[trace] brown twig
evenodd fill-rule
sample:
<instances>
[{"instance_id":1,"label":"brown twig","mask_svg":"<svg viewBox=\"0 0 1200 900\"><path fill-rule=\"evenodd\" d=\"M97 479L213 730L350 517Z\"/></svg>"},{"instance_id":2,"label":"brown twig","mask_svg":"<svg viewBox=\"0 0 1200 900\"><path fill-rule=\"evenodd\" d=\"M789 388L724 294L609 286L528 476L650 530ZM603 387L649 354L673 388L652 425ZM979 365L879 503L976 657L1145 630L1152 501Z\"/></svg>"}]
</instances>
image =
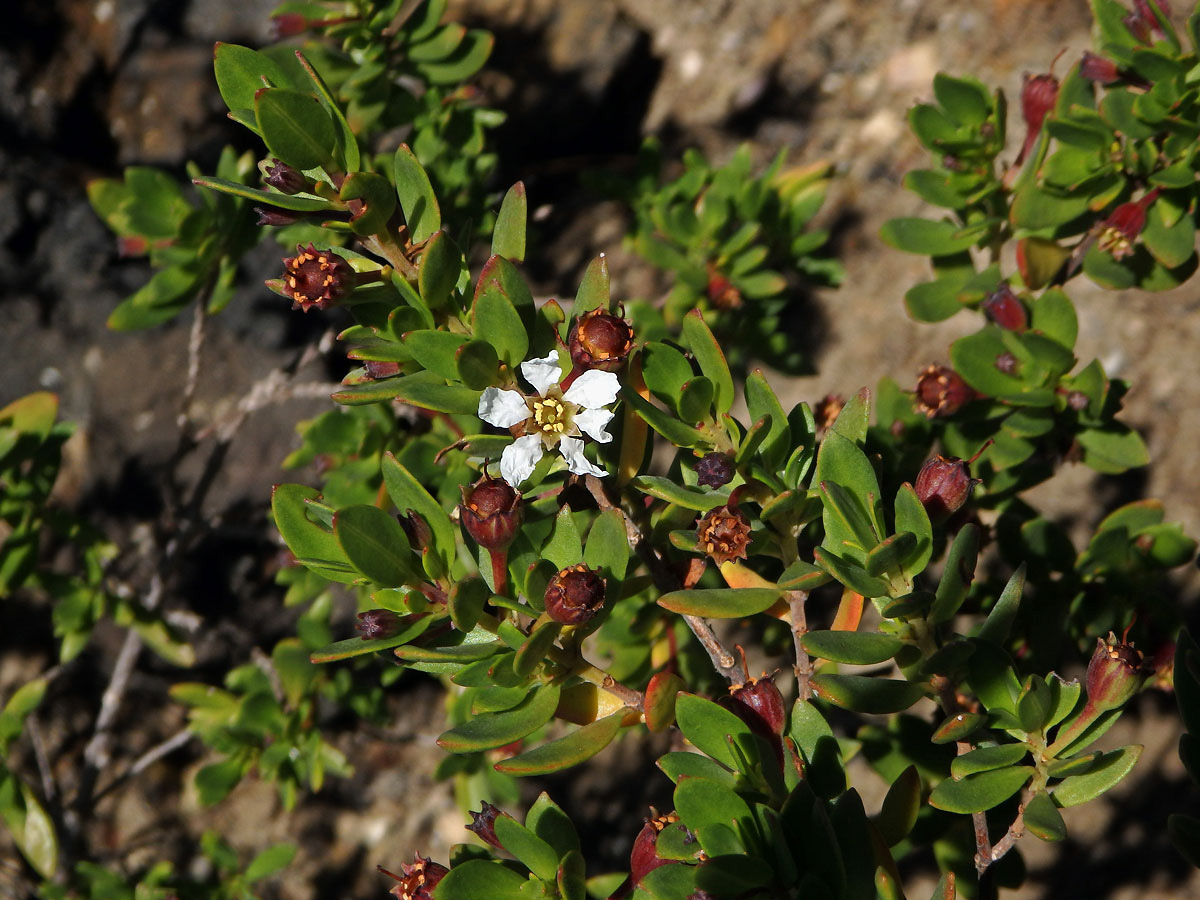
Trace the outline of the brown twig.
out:
<instances>
[{"instance_id":1,"label":"brown twig","mask_svg":"<svg viewBox=\"0 0 1200 900\"><path fill-rule=\"evenodd\" d=\"M176 422L181 433L186 434L190 429L191 420L190 415L198 385L203 348L205 343L207 314L206 310L207 292L197 300L187 348L188 359L184 389Z\"/></svg>"},{"instance_id":2,"label":"brown twig","mask_svg":"<svg viewBox=\"0 0 1200 900\"><path fill-rule=\"evenodd\" d=\"M977 874L981 879L988 868L995 860L989 834L987 820L985 812L972 813L972 821L975 838L976 853L974 858ZM953 716L962 712L953 684L943 676L935 676L931 681L931 685L937 693L941 705L947 716ZM956 755L961 756L975 748L969 741L956 741Z\"/></svg>"},{"instance_id":3,"label":"brown twig","mask_svg":"<svg viewBox=\"0 0 1200 900\"><path fill-rule=\"evenodd\" d=\"M189 729L185 728L147 750L130 765L128 769L95 793L94 802L98 801L139 774L154 763L190 742L194 735Z\"/></svg>"},{"instance_id":4,"label":"brown twig","mask_svg":"<svg viewBox=\"0 0 1200 900\"><path fill-rule=\"evenodd\" d=\"M809 592L797 590L788 592L788 596L796 659L794 667L799 693L799 699L806 700L812 695L810 682L814 669L812 659L802 645L801 639L807 632L806 602Z\"/></svg>"}]
</instances>

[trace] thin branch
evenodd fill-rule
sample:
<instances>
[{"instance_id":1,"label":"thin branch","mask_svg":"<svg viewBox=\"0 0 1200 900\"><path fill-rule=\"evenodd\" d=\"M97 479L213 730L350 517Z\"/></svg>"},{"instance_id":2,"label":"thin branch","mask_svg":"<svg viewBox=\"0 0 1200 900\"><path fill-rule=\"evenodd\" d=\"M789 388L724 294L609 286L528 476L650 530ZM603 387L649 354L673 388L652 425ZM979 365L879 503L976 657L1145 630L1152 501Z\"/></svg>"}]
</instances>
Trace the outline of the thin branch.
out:
<instances>
[{"instance_id":1,"label":"thin branch","mask_svg":"<svg viewBox=\"0 0 1200 900\"><path fill-rule=\"evenodd\" d=\"M107 686L102 696L100 709L92 735L84 750L85 769L82 775L76 803L76 808L81 810L91 806L95 787L99 774L110 763L113 738L113 727L141 649L141 639L131 628L126 634Z\"/></svg>"},{"instance_id":2,"label":"thin branch","mask_svg":"<svg viewBox=\"0 0 1200 900\"><path fill-rule=\"evenodd\" d=\"M788 592L788 596L796 659L794 669L799 691L799 699L806 700L812 695L810 681L814 671L812 659L802 645L801 639L808 631L806 612L806 603L809 592L797 590Z\"/></svg>"},{"instance_id":3,"label":"thin branch","mask_svg":"<svg viewBox=\"0 0 1200 900\"><path fill-rule=\"evenodd\" d=\"M989 866L995 861L987 823L986 812L972 813L972 821L975 838L976 850L974 860L978 876L982 879ZM943 710L947 716L958 715L962 710L958 700L954 686L949 679L942 676L934 676L930 684L936 691ZM961 756L975 748L969 741L956 741L956 755Z\"/></svg>"},{"instance_id":4,"label":"thin branch","mask_svg":"<svg viewBox=\"0 0 1200 900\"><path fill-rule=\"evenodd\" d=\"M990 857L990 862L995 863L1005 856L1014 845L1024 834L1024 825L1023 818L1024 802L1019 809L1016 818L1003 837L995 843L991 850Z\"/></svg>"},{"instance_id":5,"label":"thin branch","mask_svg":"<svg viewBox=\"0 0 1200 900\"><path fill-rule=\"evenodd\" d=\"M190 742L194 735L190 730L185 728L176 733L169 738L150 748L134 761L125 772L115 778L103 788L96 792L93 802L97 802L111 792L127 782L161 759Z\"/></svg>"},{"instance_id":6,"label":"thin branch","mask_svg":"<svg viewBox=\"0 0 1200 900\"><path fill-rule=\"evenodd\" d=\"M184 389L176 422L181 432L186 434L190 429L190 413L197 389L201 365L201 358L206 335L205 325L207 318L205 306L206 297L201 297L196 303L193 321L189 334L188 349L188 362Z\"/></svg>"},{"instance_id":7,"label":"thin branch","mask_svg":"<svg viewBox=\"0 0 1200 900\"><path fill-rule=\"evenodd\" d=\"M735 657L720 643L708 622L701 617L684 614L683 619L704 648L717 671L732 684L736 684L742 681L740 668L736 664Z\"/></svg>"}]
</instances>

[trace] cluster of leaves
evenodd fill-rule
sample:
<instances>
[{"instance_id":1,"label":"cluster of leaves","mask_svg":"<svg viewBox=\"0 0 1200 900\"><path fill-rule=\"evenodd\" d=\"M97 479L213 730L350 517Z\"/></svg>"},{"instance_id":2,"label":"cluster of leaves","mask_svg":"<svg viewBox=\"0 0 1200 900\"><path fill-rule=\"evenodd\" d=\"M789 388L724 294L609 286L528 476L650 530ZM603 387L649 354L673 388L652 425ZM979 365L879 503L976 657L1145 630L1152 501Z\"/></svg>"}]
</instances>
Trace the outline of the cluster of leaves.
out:
<instances>
[{"instance_id":1,"label":"cluster of leaves","mask_svg":"<svg viewBox=\"0 0 1200 900\"><path fill-rule=\"evenodd\" d=\"M503 113L478 106L465 82L483 66L493 46L491 33L443 22L446 0L354 2L287 2L274 12L282 35L309 34L299 47L283 42L259 51L231 44L217 45L216 80L231 117L263 139L271 156L312 177L305 190L288 193L254 183L269 171L270 157L256 168L252 156L225 148L211 177L189 162L188 174L196 184L217 189L190 194L165 172L143 167L127 168L123 179L99 179L89 184L89 198L96 212L119 237L123 256L148 256L155 276L114 310L108 324L121 331L148 328L171 319L198 299L209 313L220 311L232 298L240 261L263 235L253 216L278 227L274 237L284 246L315 240L325 245L338 243L389 216L386 201L378 202L392 173L391 156L374 153L385 132L410 131L411 154L422 163L447 209L467 232L488 217L487 179L496 162L486 146L486 133L503 122ZM351 209L363 212L350 224Z\"/></svg>"},{"instance_id":2,"label":"cluster of leaves","mask_svg":"<svg viewBox=\"0 0 1200 900\"><path fill-rule=\"evenodd\" d=\"M684 152L682 175L661 184L663 163L659 144L651 138L642 148L635 177L614 187L634 211L634 228L627 241L645 260L674 275L673 289L662 303L638 302L629 306L639 332L652 336L677 327L686 313L695 308L703 311L707 322L732 347L754 348L751 355L785 371L798 371L811 363L797 347L793 334L799 299L813 287L839 284L843 275L841 265L824 252L829 232L811 226L826 196L831 168L825 163L784 169L786 154L782 151L765 171L754 175L749 147L742 146L725 165L714 167L696 149Z\"/></svg>"}]
</instances>

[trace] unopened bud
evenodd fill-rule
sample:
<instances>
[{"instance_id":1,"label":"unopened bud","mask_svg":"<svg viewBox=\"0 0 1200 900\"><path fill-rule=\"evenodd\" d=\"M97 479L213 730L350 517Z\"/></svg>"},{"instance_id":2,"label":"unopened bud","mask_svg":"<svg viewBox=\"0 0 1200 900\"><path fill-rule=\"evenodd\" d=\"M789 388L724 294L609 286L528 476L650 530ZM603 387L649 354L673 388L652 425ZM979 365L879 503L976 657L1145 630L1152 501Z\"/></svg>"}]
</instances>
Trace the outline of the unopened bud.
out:
<instances>
[{"instance_id":1,"label":"unopened bud","mask_svg":"<svg viewBox=\"0 0 1200 900\"><path fill-rule=\"evenodd\" d=\"M981 306L988 319L1003 329L1020 333L1026 330L1028 323L1026 310L1022 302L1007 283L1003 283L983 301Z\"/></svg>"},{"instance_id":2,"label":"unopened bud","mask_svg":"<svg viewBox=\"0 0 1200 900\"><path fill-rule=\"evenodd\" d=\"M306 216L302 214L272 208L254 207L254 211L257 215L257 225L261 227L285 227L304 220Z\"/></svg>"},{"instance_id":3,"label":"unopened bud","mask_svg":"<svg viewBox=\"0 0 1200 900\"><path fill-rule=\"evenodd\" d=\"M283 13L271 17L270 21L272 33L274 40L279 40L299 34L306 30L309 24L307 18L301 13Z\"/></svg>"},{"instance_id":4,"label":"unopened bud","mask_svg":"<svg viewBox=\"0 0 1200 900\"><path fill-rule=\"evenodd\" d=\"M605 598L605 581L596 570L580 563L561 570L551 577L544 595L545 612L555 621L565 625L574 626L584 624L595 616L603 606Z\"/></svg>"},{"instance_id":5,"label":"unopened bud","mask_svg":"<svg viewBox=\"0 0 1200 900\"><path fill-rule=\"evenodd\" d=\"M945 520L959 510L969 498L975 484L980 483L979 479L974 479L970 475L967 463L957 458L948 458L938 455L924 463L915 481L914 490L932 522L937 523Z\"/></svg>"},{"instance_id":6,"label":"unopened bud","mask_svg":"<svg viewBox=\"0 0 1200 900\"><path fill-rule=\"evenodd\" d=\"M399 633L404 622L400 615L392 611L384 609L372 609L357 614L356 631L363 640L380 640L392 637Z\"/></svg>"},{"instance_id":7,"label":"unopened bud","mask_svg":"<svg viewBox=\"0 0 1200 900\"><path fill-rule=\"evenodd\" d=\"M1110 632L1108 640L1097 638L1097 647L1088 666L1086 676L1086 686L1088 701L1097 711L1106 711L1120 707L1141 688L1148 674L1143 667L1142 655L1132 644L1120 641Z\"/></svg>"},{"instance_id":8,"label":"unopened bud","mask_svg":"<svg viewBox=\"0 0 1200 900\"><path fill-rule=\"evenodd\" d=\"M1112 84L1120 80L1121 73L1115 62L1085 50L1080 63L1079 72L1082 78L1104 85Z\"/></svg>"},{"instance_id":9,"label":"unopened bud","mask_svg":"<svg viewBox=\"0 0 1200 900\"><path fill-rule=\"evenodd\" d=\"M929 418L949 417L955 414L967 403L975 398L975 393L966 383L959 374L949 367L930 365L920 373L915 391L917 403L917 410L923 413Z\"/></svg>"},{"instance_id":10,"label":"unopened bud","mask_svg":"<svg viewBox=\"0 0 1200 900\"><path fill-rule=\"evenodd\" d=\"M765 675L757 679L750 679L741 685L730 687L730 694L728 698L722 698L721 705L738 715L751 729L765 737L782 735L786 724L786 709L783 697L772 676Z\"/></svg>"},{"instance_id":11,"label":"unopened bud","mask_svg":"<svg viewBox=\"0 0 1200 900\"><path fill-rule=\"evenodd\" d=\"M699 484L715 488L720 488L731 481L736 471L731 457L726 454L714 451L706 454L696 463L695 470Z\"/></svg>"},{"instance_id":12,"label":"unopened bud","mask_svg":"<svg viewBox=\"0 0 1200 900\"><path fill-rule=\"evenodd\" d=\"M422 858L418 854L413 865L402 864L403 876L398 876L380 867L381 871L398 882L389 892L394 894L400 900L433 900L435 888L450 870L448 868L427 858Z\"/></svg>"},{"instance_id":13,"label":"unopened bud","mask_svg":"<svg viewBox=\"0 0 1200 900\"><path fill-rule=\"evenodd\" d=\"M425 519L412 509L408 509L404 514L398 517L410 545L419 552L431 546L432 540L432 532Z\"/></svg>"},{"instance_id":14,"label":"unopened bud","mask_svg":"<svg viewBox=\"0 0 1200 900\"><path fill-rule=\"evenodd\" d=\"M1019 366L1016 356L1008 350L997 355L994 365L997 370L1008 375L1014 375L1017 371Z\"/></svg>"},{"instance_id":15,"label":"unopened bud","mask_svg":"<svg viewBox=\"0 0 1200 900\"><path fill-rule=\"evenodd\" d=\"M284 163L276 158L272 158L270 162L263 164L264 182L284 194L294 194L309 190L311 185L308 179L298 170Z\"/></svg>"},{"instance_id":16,"label":"unopened bud","mask_svg":"<svg viewBox=\"0 0 1200 900\"><path fill-rule=\"evenodd\" d=\"M747 550L751 537L750 522L741 510L734 506L727 505L713 508L699 520L697 527L697 538L699 547L713 559L718 566L729 560L747 558Z\"/></svg>"},{"instance_id":17,"label":"unopened bud","mask_svg":"<svg viewBox=\"0 0 1200 900\"><path fill-rule=\"evenodd\" d=\"M633 347L634 333L630 322L597 307L574 319L568 337L568 347L572 361L579 368L615 371L623 365Z\"/></svg>"},{"instance_id":18,"label":"unopened bud","mask_svg":"<svg viewBox=\"0 0 1200 900\"><path fill-rule=\"evenodd\" d=\"M460 520L473 540L482 547L489 550L496 550L508 547L518 535L522 520L521 494L505 481L484 476L473 485L461 488L462 498L459 508Z\"/></svg>"},{"instance_id":19,"label":"unopened bud","mask_svg":"<svg viewBox=\"0 0 1200 900\"><path fill-rule=\"evenodd\" d=\"M1049 73L1035 76L1025 75L1021 95L1022 115L1027 129L1023 146L1017 158L1018 164L1026 158L1036 141L1046 116L1053 108L1057 99L1059 84L1058 79Z\"/></svg>"},{"instance_id":20,"label":"unopened bud","mask_svg":"<svg viewBox=\"0 0 1200 900\"><path fill-rule=\"evenodd\" d=\"M831 428L846 405L845 397L835 393L830 393L819 401L813 411L816 425L819 432L823 432Z\"/></svg>"},{"instance_id":21,"label":"unopened bud","mask_svg":"<svg viewBox=\"0 0 1200 900\"><path fill-rule=\"evenodd\" d=\"M742 295L736 286L711 263L708 263L707 295L715 307L722 310L736 309L742 305Z\"/></svg>"},{"instance_id":22,"label":"unopened bud","mask_svg":"<svg viewBox=\"0 0 1200 900\"><path fill-rule=\"evenodd\" d=\"M355 283L355 273L349 263L343 258L330 250L317 251L311 242L307 248L297 245L297 256L284 259L285 269L283 280L285 293L293 299L295 307L302 309L306 312L313 307L324 309L346 296L353 288Z\"/></svg>"},{"instance_id":23,"label":"unopened bud","mask_svg":"<svg viewBox=\"0 0 1200 900\"><path fill-rule=\"evenodd\" d=\"M659 858L656 851L656 843L659 835L666 827L675 825L680 817L673 812L666 815L657 815L647 820L634 841L630 859L630 883L635 886L651 871L677 861Z\"/></svg>"}]
</instances>

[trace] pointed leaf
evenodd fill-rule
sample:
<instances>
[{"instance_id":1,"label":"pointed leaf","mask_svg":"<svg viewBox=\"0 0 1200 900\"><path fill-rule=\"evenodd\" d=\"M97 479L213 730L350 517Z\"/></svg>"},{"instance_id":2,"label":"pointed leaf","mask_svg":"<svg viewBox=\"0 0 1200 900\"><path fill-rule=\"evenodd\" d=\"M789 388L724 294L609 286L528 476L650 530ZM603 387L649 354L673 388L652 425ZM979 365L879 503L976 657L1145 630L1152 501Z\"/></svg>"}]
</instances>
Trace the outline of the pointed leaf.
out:
<instances>
[{"instance_id":1,"label":"pointed leaf","mask_svg":"<svg viewBox=\"0 0 1200 900\"><path fill-rule=\"evenodd\" d=\"M557 684L547 684L534 689L527 698L515 707L503 712L481 715L443 733L437 740L439 746L451 753L464 753L492 749L506 745L527 736L550 720L558 703L560 688Z\"/></svg>"},{"instance_id":2,"label":"pointed leaf","mask_svg":"<svg viewBox=\"0 0 1200 900\"><path fill-rule=\"evenodd\" d=\"M495 765L496 771L520 777L546 774L575 766L597 754L609 744L619 731L626 716L626 712L618 712L583 726L563 737L532 749Z\"/></svg>"},{"instance_id":3,"label":"pointed leaf","mask_svg":"<svg viewBox=\"0 0 1200 900\"><path fill-rule=\"evenodd\" d=\"M1034 773L1033 767L1023 766L998 769L968 776L960 780L946 779L939 784L930 795L929 802L935 808L954 813L967 814L989 810L1002 803L1018 791Z\"/></svg>"},{"instance_id":4,"label":"pointed leaf","mask_svg":"<svg viewBox=\"0 0 1200 900\"><path fill-rule=\"evenodd\" d=\"M1057 805L1064 808L1074 806L1095 798L1113 787L1125 777L1136 763L1143 749L1142 745L1131 745L1103 754L1086 773L1068 777L1054 787L1052 792Z\"/></svg>"},{"instance_id":5,"label":"pointed leaf","mask_svg":"<svg viewBox=\"0 0 1200 900\"><path fill-rule=\"evenodd\" d=\"M526 249L526 231L527 209L526 189L523 182L517 181L505 195L493 231L491 252L493 256L501 256L516 262L524 261Z\"/></svg>"},{"instance_id":6,"label":"pointed leaf","mask_svg":"<svg viewBox=\"0 0 1200 900\"><path fill-rule=\"evenodd\" d=\"M875 632L829 631L810 631L801 638L802 646L810 655L836 662L863 665L882 663L894 657L906 645L898 638Z\"/></svg>"},{"instance_id":7,"label":"pointed leaf","mask_svg":"<svg viewBox=\"0 0 1200 900\"><path fill-rule=\"evenodd\" d=\"M431 237L441 226L440 209L427 174L407 144L401 144L396 151L393 162L393 166L397 195L413 242L419 243Z\"/></svg>"},{"instance_id":8,"label":"pointed leaf","mask_svg":"<svg viewBox=\"0 0 1200 900\"><path fill-rule=\"evenodd\" d=\"M415 571L409 544L404 531L396 519L376 507L364 504L341 509L335 514L333 522L334 533L349 563L371 581L385 587L395 587L420 581Z\"/></svg>"},{"instance_id":9,"label":"pointed leaf","mask_svg":"<svg viewBox=\"0 0 1200 900\"><path fill-rule=\"evenodd\" d=\"M766 610L783 597L783 591L765 588L701 589L674 591L660 597L657 602L662 607L676 613L713 618L744 618Z\"/></svg>"}]
</instances>

